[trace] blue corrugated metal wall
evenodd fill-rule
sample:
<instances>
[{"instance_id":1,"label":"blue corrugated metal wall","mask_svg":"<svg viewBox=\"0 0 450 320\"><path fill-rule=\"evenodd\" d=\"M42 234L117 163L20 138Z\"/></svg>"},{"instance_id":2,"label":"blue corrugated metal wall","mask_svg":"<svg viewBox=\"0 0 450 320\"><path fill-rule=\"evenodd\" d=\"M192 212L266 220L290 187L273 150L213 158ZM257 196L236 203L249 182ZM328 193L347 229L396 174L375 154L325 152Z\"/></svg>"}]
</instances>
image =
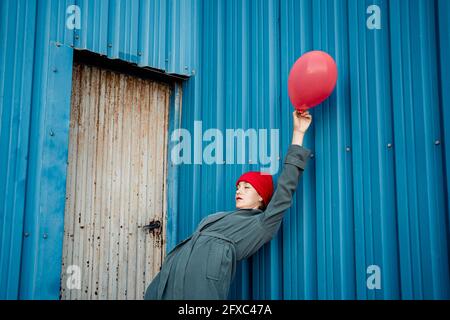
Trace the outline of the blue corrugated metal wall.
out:
<instances>
[{"instance_id":1,"label":"blue corrugated metal wall","mask_svg":"<svg viewBox=\"0 0 450 320\"><path fill-rule=\"evenodd\" d=\"M339 299L394 299L449 298L449 197L450 67L446 60L450 51L450 0L371 0L299 0L208 1L204 0L118 1L111 0L85 1L48 0L44 1L0 1L0 189L0 298L57 298L58 294L65 188L65 164L70 94L72 46L173 73L191 76L184 84L181 126L194 132L194 121L202 121L203 132L209 128L228 129L280 129L280 165L291 139L291 107L287 94L287 76L291 65L304 52L315 49L326 50L336 59L340 72L335 93L324 103L312 111L314 122L304 144L314 152L278 236L249 260L241 263L230 294L230 298ZM248 162L244 165L182 165L169 177L178 177L178 206L170 210L176 214L169 222L169 249L193 230L202 217L214 212L234 209L234 181L244 171L259 167ZM81 8L81 29L73 31L66 29L66 8L73 3ZM370 30L366 27L367 7L374 4L381 8L381 30ZM366 285L368 265L378 265L381 269L381 289L369 290Z\"/></svg>"}]
</instances>

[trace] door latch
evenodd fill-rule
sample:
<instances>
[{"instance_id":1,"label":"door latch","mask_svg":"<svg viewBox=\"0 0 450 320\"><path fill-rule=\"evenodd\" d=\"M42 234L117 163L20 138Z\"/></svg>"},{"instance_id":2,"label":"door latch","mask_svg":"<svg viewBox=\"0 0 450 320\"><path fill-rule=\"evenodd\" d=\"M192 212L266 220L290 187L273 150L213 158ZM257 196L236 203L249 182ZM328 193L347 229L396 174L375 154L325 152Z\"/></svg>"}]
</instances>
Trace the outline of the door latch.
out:
<instances>
[{"instance_id":1,"label":"door latch","mask_svg":"<svg viewBox=\"0 0 450 320\"><path fill-rule=\"evenodd\" d=\"M152 221L147 225L143 226L143 230L145 231L148 230L149 232L153 230L161 227L161 222L158 220L154 221Z\"/></svg>"}]
</instances>

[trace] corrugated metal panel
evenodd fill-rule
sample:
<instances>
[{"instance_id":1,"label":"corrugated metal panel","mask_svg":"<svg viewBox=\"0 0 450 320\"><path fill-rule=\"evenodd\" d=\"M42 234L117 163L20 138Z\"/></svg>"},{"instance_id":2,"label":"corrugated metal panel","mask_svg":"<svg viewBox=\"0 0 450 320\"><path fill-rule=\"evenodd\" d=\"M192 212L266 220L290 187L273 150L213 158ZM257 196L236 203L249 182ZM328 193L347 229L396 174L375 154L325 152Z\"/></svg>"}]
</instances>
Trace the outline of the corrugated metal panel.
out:
<instances>
[{"instance_id":1,"label":"corrugated metal panel","mask_svg":"<svg viewBox=\"0 0 450 320\"><path fill-rule=\"evenodd\" d=\"M446 209L448 200L445 196L445 178L443 174L443 145L437 143L443 139L440 121L443 115L443 108L449 108L440 101L437 29L437 2L417 1L405 4L398 1L390 2L391 16L391 38L392 94L392 105L395 152L395 173L398 216L399 268L401 279L399 290L404 298L449 298L450 292L448 245L449 235L446 223Z\"/></svg>"},{"instance_id":2,"label":"corrugated metal panel","mask_svg":"<svg viewBox=\"0 0 450 320\"><path fill-rule=\"evenodd\" d=\"M58 256L47 258L58 248L59 238L41 239L42 231L52 225L57 233L63 219L57 213L64 196L57 188L63 182L45 172L46 155L67 150L65 143L49 144L46 134L57 119L64 138L70 93L71 65L70 45L174 73L192 75L183 85L184 113L179 123L193 133L195 120L201 120L203 129L217 128L224 132L226 128L280 128L280 158L285 155L291 136L291 106L287 97L286 82L289 69L295 59L308 50L321 49L330 52L338 62L339 80L335 92L329 100L313 111L314 124L304 143L314 152L279 235L250 260L241 263L230 294L231 298L360 298L449 298L449 171L450 67L446 60L450 47L450 7L448 0L374 1L340 0L162 1L78 1L83 17L81 31L65 29L66 8L73 3L68 0L43 0L36 6L24 0L5 0L0 5L1 26L0 55L1 146L0 165L2 215L0 265L1 297L54 298L59 285L54 282ZM233 183L243 171L259 168L248 162L243 165L198 165L168 166L173 195L178 194L178 205L168 219L168 249L191 232L202 217L214 212L234 208ZM380 265L382 274L382 290L368 290L366 267L371 264ZM367 7L374 4L381 8L382 30L366 29ZM23 228L32 232L21 246L18 236ZM62 156L58 156L58 169L63 170ZM64 46L56 47L52 41L62 42ZM202 143L192 146L201 151ZM58 109L52 101L59 101Z\"/></svg>"},{"instance_id":3,"label":"corrugated metal panel","mask_svg":"<svg viewBox=\"0 0 450 320\"><path fill-rule=\"evenodd\" d=\"M295 197L292 209L287 212L282 232L249 261L241 263L231 293L231 298L340 299L450 298L448 243L449 239L447 170L443 160L448 148L444 135L449 102L439 75L446 75L445 66L437 61L439 48L448 48L448 16L446 3L434 1L315 1L251 1L203 2L204 24L211 27L202 29L202 68L198 76L191 79L184 90L185 106L195 113L185 113L182 126L193 132L195 120L201 120L203 128L218 128L224 132L226 128L280 128L280 156L285 155L291 134L291 107L287 94L287 77L291 66L302 53L315 49L326 50L338 61L339 80L334 94L321 106L313 110L314 124L304 144L315 152ZM179 227L179 238L186 237L202 217L215 211L234 208L232 184L242 171L258 168L247 161L247 165L203 166L195 165L182 167L180 173L180 190ZM366 29L367 8L374 3L380 7L382 16L382 30ZM369 265L379 265L382 273L381 290L369 290L366 285ZM219 192L207 200L202 197L212 187Z\"/></svg>"},{"instance_id":4,"label":"corrugated metal panel","mask_svg":"<svg viewBox=\"0 0 450 320\"><path fill-rule=\"evenodd\" d=\"M439 87L441 110L441 115L440 120L442 133L443 147L443 175L446 180L444 198L446 199L447 225L448 230L450 230L450 176L450 149L447 144L450 140L450 90L447 89L450 88L450 64L447 62L448 52L450 52L450 1L442 0L438 0L436 8L438 21L437 33L439 34L438 40L439 72L440 82Z\"/></svg>"},{"instance_id":5,"label":"corrugated metal panel","mask_svg":"<svg viewBox=\"0 0 450 320\"><path fill-rule=\"evenodd\" d=\"M67 187L61 292L63 299L142 299L147 286L160 268L165 246L166 204L165 200L166 158L168 104L171 91L167 85L86 65L74 64ZM81 290L66 287L67 280L81 275ZM157 219L164 227L150 232L145 231L142 227ZM67 273L69 266L78 266L81 273Z\"/></svg>"},{"instance_id":6,"label":"corrugated metal panel","mask_svg":"<svg viewBox=\"0 0 450 320\"><path fill-rule=\"evenodd\" d=\"M62 2L66 5L60 7L57 12L66 17L65 12L69 5L76 5L80 8L81 18L81 29L74 29L73 35L68 35L63 21L58 21L59 34L64 36L61 41L76 48L85 49L105 55L113 59L119 59L135 63L143 67L147 66L159 69L169 73L188 75L195 73L194 65L198 30L197 7L198 0L153 0L149 1L135 0L100 0L96 1L86 0L78 0L70 2Z\"/></svg>"},{"instance_id":7,"label":"corrugated metal panel","mask_svg":"<svg viewBox=\"0 0 450 320\"><path fill-rule=\"evenodd\" d=\"M0 299L16 297L19 290L18 286L20 274L20 254L22 243L22 232L24 221L24 203L26 183L26 172L28 152L28 140L31 108L32 74L27 67L33 64L33 51L29 49L28 45L34 46L35 15L36 3L27 1L1 1L0 7L0 59L0 214Z\"/></svg>"}]
</instances>

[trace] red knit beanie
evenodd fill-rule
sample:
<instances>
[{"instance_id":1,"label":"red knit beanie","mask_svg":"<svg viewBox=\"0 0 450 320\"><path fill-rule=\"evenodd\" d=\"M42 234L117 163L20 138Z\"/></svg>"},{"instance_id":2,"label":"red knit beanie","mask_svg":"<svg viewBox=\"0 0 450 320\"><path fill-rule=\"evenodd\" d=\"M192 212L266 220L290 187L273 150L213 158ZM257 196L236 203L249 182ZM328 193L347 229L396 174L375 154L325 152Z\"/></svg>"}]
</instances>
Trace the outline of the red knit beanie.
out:
<instances>
[{"instance_id":1,"label":"red knit beanie","mask_svg":"<svg viewBox=\"0 0 450 320\"><path fill-rule=\"evenodd\" d=\"M267 206L272 196L273 192L273 180L271 175L267 174L261 174L261 172L250 171L250 172L245 173L236 181L236 186L240 183L238 182L244 181L250 183L258 193L263 199L264 205Z\"/></svg>"}]
</instances>

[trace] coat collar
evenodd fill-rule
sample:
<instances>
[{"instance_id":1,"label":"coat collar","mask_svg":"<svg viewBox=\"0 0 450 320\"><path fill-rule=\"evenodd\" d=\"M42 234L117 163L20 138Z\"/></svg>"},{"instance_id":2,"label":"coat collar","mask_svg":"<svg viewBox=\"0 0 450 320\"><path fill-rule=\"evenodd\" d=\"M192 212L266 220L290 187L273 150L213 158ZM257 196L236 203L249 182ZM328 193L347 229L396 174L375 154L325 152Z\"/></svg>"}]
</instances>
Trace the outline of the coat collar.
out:
<instances>
[{"instance_id":1,"label":"coat collar","mask_svg":"<svg viewBox=\"0 0 450 320\"><path fill-rule=\"evenodd\" d=\"M240 209L236 210L237 212L240 211L247 211L252 213L255 214L262 212L262 210L260 209Z\"/></svg>"},{"instance_id":2,"label":"coat collar","mask_svg":"<svg viewBox=\"0 0 450 320\"><path fill-rule=\"evenodd\" d=\"M217 221L230 214L241 211L247 211L253 214L257 214L263 211L259 209L237 209L239 210L231 211L227 211L215 213L208 216L202 221L198 227L198 230L202 230L206 225Z\"/></svg>"},{"instance_id":3,"label":"coat collar","mask_svg":"<svg viewBox=\"0 0 450 320\"><path fill-rule=\"evenodd\" d=\"M198 230L202 230L206 225L216 221L222 218L228 214L230 213L228 212L217 212L219 213L212 214L208 216L199 224L198 229Z\"/></svg>"}]
</instances>

